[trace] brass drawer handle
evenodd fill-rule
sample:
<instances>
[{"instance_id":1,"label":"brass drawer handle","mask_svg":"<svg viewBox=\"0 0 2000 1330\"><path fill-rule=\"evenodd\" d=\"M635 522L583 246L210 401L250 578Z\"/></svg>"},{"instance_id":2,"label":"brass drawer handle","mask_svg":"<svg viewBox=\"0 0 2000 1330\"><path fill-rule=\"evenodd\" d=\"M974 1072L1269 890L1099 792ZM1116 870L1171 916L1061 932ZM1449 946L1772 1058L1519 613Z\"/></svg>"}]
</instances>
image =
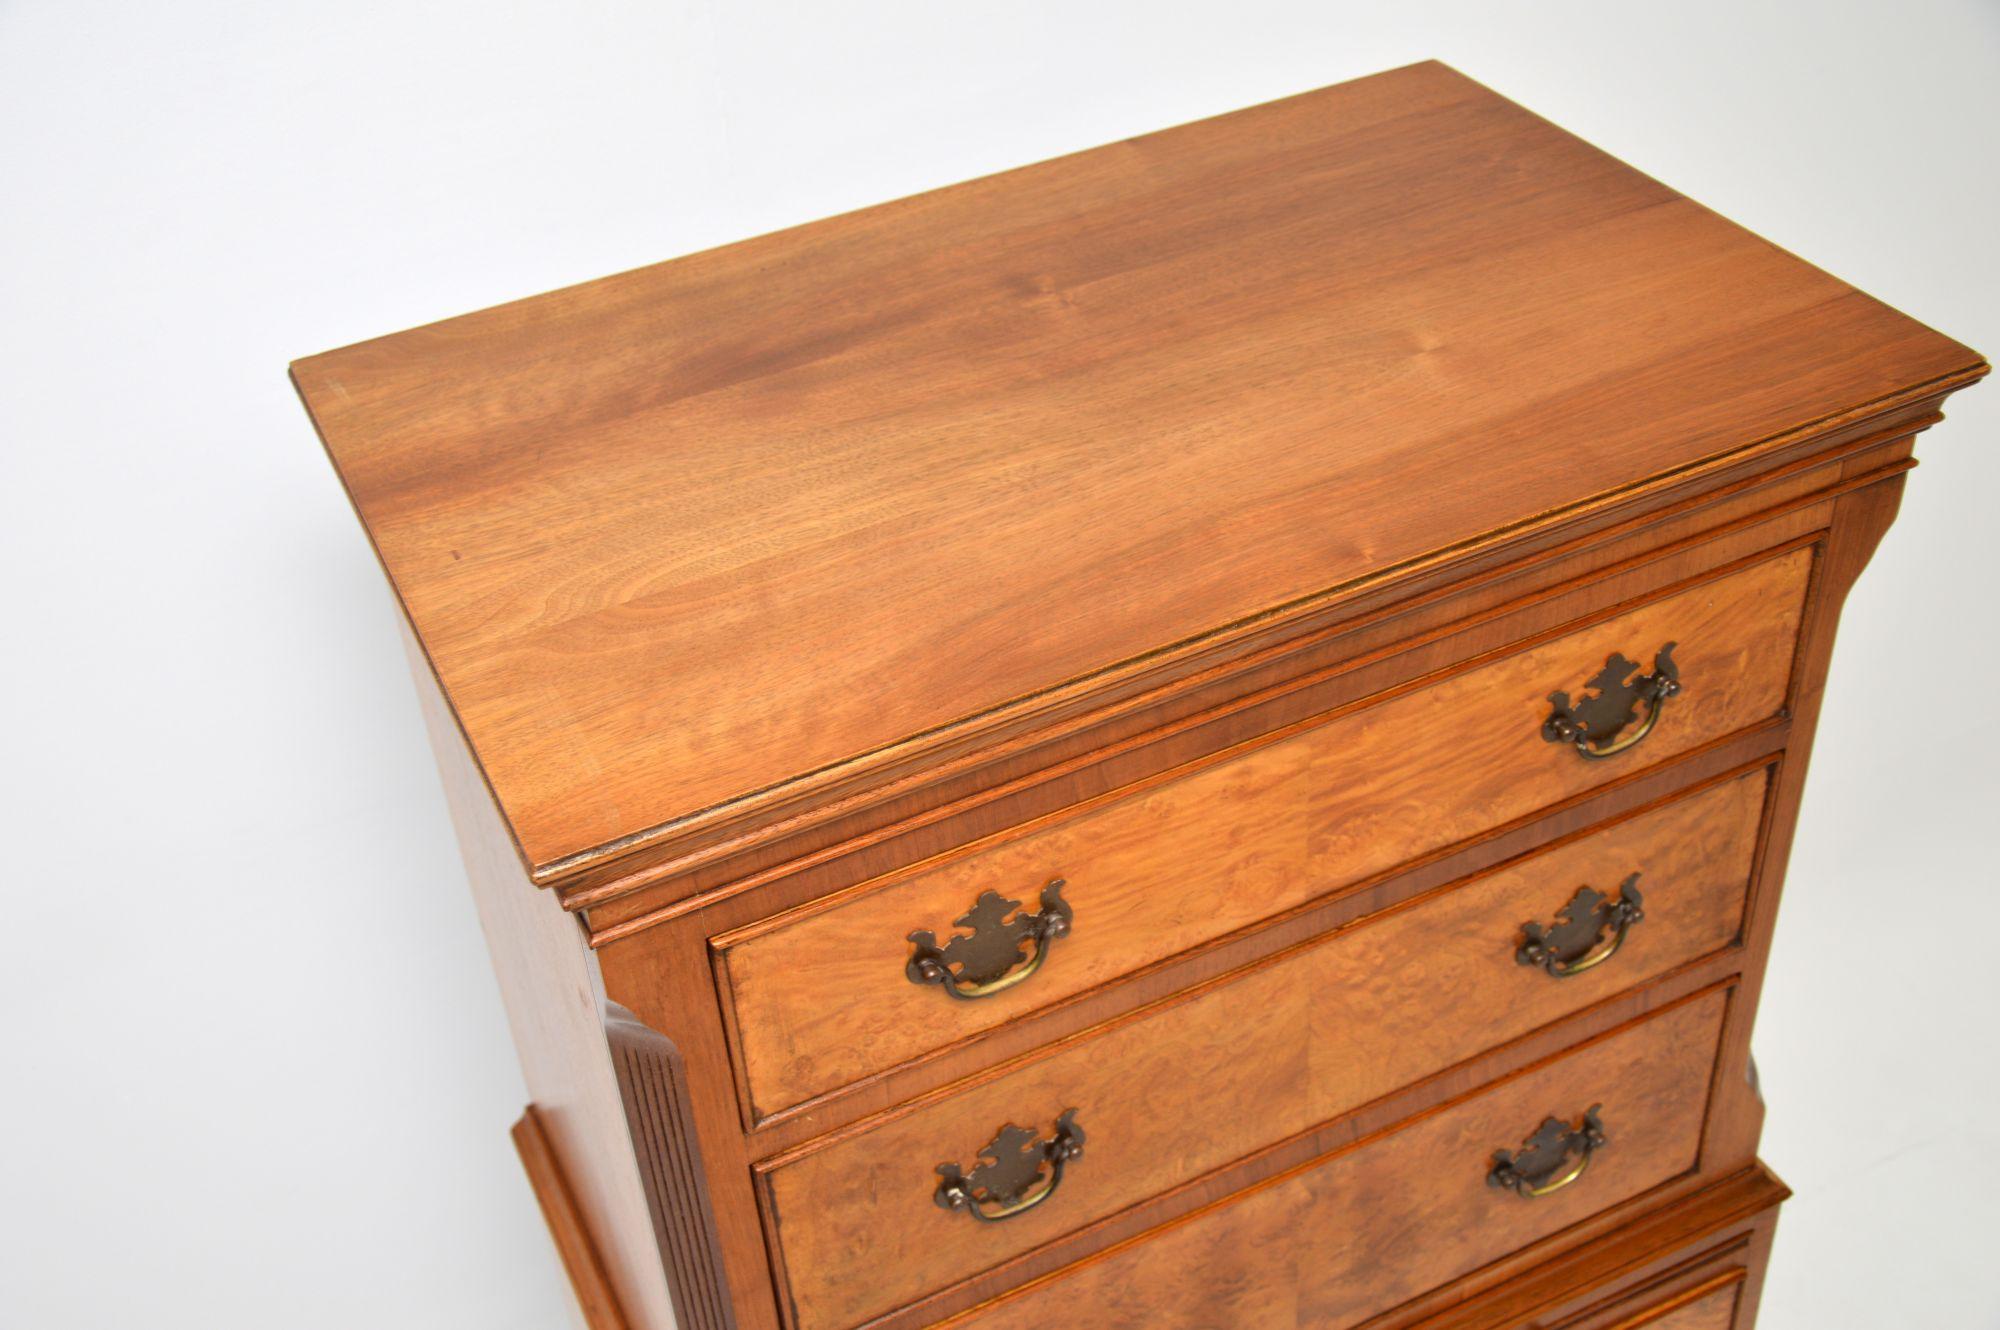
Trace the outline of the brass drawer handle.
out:
<instances>
[{"instance_id":1,"label":"brass drawer handle","mask_svg":"<svg viewBox=\"0 0 2000 1330\"><path fill-rule=\"evenodd\" d=\"M1635 872L1622 881L1617 899L1610 899L1588 886L1581 887L1557 915L1557 922L1546 927L1534 921L1521 925L1522 941L1515 954L1518 964L1537 966L1557 980L1583 974L1610 959L1622 947L1631 928L1644 919L1642 898L1636 885L1642 874Z\"/></svg>"},{"instance_id":2,"label":"brass drawer handle","mask_svg":"<svg viewBox=\"0 0 2000 1330\"><path fill-rule=\"evenodd\" d=\"M1074 1123L1075 1108L1061 1114L1049 1139L1039 1139L1033 1130L1007 1123L979 1153L980 1162L968 1175L955 1163L939 1164L935 1170L942 1179L934 1195L935 1203L946 1210L966 1212L980 1222L995 1223L1014 1218L1038 1206L1055 1194L1063 1179L1065 1164L1081 1156L1086 1134Z\"/></svg>"},{"instance_id":3,"label":"brass drawer handle","mask_svg":"<svg viewBox=\"0 0 2000 1330\"><path fill-rule=\"evenodd\" d=\"M1062 898L1063 879L1055 879L1041 890L1039 914L1019 913L1021 903L989 889L981 894L968 912L954 921L956 927L971 931L958 934L941 948L932 930L914 930L906 939L915 947L905 970L912 983L940 985L954 999L973 1000L994 996L1028 980L1044 965L1056 940L1070 933L1074 912ZM1033 948L1024 960L1022 947Z\"/></svg>"},{"instance_id":4,"label":"brass drawer handle","mask_svg":"<svg viewBox=\"0 0 2000 1330\"><path fill-rule=\"evenodd\" d=\"M1596 1152L1608 1144L1598 1115L1602 1105L1594 1105L1584 1114L1581 1123L1575 1126L1555 1117L1548 1118L1518 1151L1497 1150L1487 1177L1489 1186L1510 1190L1527 1199L1545 1197L1568 1186L1583 1176Z\"/></svg>"},{"instance_id":5,"label":"brass drawer handle","mask_svg":"<svg viewBox=\"0 0 2000 1330\"><path fill-rule=\"evenodd\" d=\"M1586 685L1591 691L1573 705L1569 693L1558 690L1547 697L1553 709L1540 731L1546 741L1571 745L1586 759L1604 759L1631 749L1650 734L1663 713L1666 701L1681 691L1680 673L1671 655L1678 644L1670 641L1657 652L1651 674L1638 674L1639 664L1613 652L1602 671Z\"/></svg>"}]
</instances>

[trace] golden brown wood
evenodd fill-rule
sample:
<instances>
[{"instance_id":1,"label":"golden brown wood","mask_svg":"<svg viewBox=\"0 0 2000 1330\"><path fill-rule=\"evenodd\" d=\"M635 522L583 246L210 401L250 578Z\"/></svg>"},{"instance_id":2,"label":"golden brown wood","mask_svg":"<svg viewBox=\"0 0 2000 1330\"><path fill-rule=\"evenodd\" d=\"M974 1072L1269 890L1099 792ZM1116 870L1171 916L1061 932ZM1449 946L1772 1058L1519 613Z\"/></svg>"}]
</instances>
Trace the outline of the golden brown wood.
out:
<instances>
[{"instance_id":1,"label":"golden brown wood","mask_svg":"<svg viewBox=\"0 0 2000 1330\"><path fill-rule=\"evenodd\" d=\"M414 626L413 658L541 1128L520 1138L567 1260L597 1250L579 1296L644 1328L688 1330L1070 1324L1077 1289L1093 1323L1465 1330L1753 1323L1782 1187L1761 1169L1749 1037L1841 603L1894 516L1915 437L1984 366L1976 355L1759 241L1441 66L1425 64L301 361L294 375ZM988 886L1025 901L1061 874L1077 921L1043 974L991 1003L957 1003L903 978L911 929L942 931ZM938 1162L964 1162L1009 1119L1041 1129L1070 1107L1092 1138L1058 1196L1016 1221L985 1227L929 1203ZM1611 649L1644 663L1672 637L1687 687L1643 746L1601 765L1539 740L1549 690L1579 691ZM1527 1203L1439 1162L1514 1144L1570 1096L1607 1084L1610 1151L1576 1189ZM1603 968L1563 981L1514 963L1518 926L1624 874L1604 857L1641 859L1650 915Z\"/></svg>"},{"instance_id":2,"label":"golden brown wood","mask_svg":"<svg viewBox=\"0 0 2000 1330\"><path fill-rule=\"evenodd\" d=\"M1415 640L1435 666L1461 660L1494 642L1484 617L1567 598L1567 592L1607 582L1632 583L1634 560L1701 548L1694 565L1708 568L1791 535L1826 527L1836 498L1910 466L1908 432L1936 420L1934 410L1883 429L1833 431L1817 454L1793 450L1787 464L1759 473L1736 464L1733 484L1684 496L1663 514L1611 523L1524 555L1361 593L1299 621L1217 635L1198 672L1145 687L1128 682L982 749L971 749L876 798L848 800L841 808L759 839L716 840L669 855L636 851L630 858L583 870L555 888L569 908L588 911L599 944L744 891L814 880L839 864L846 884L868 875L853 866L886 844L954 848L969 837L949 832L955 823L1002 825L1078 800L1058 793L1092 767L1082 785L1089 794L1133 779L1146 754L1198 747L1188 729L1231 736L1206 742L1208 749L1270 729L1274 715L1295 719L1327 709L1310 699L1348 700L1364 694L1382 648ZM1442 639L1464 637L1462 649Z\"/></svg>"},{"instance_id":3,"label":"golden brown wood","mask_svg":"<svg viewBox=\"0 0 2000 1330\"><path fill-rule=\"evenodd\" d=\"M1515 830L1487 833L1470 845L1266 930L1200 954L1185 965L1143 974L1103 994L995 1031L990 1045L872 1084L833 1120L873 1107L886 1107L925 1087L1046 1045L1049 1039L1178 988L1356 913L1356 902L1387 903L1588 823L1605 810L1636 808L1685 783L1779 749L1789 723L1781 720L1680 762L1618 781L1602 799L1577 801ZM695 1065L717 1066L726 1056L712 993L700 987L709 915L748 921L763 899L813 891L811 878L800 882L774 881L621 941L600 952L613 994L674 1033ZM1338 1142L1314 1136L1187 1187L984 1273L904 1314L888 1317L884 1326L918 1326L1054 1270L1094 1250L1306 1159ZM1723 527L1707 544L1675 545L1672 524L1653 536L1669 540L1657 563L1636 564L1609 579L1642 598L1678 580L1756 557L1774 536L1807 533L1832 516L1832 504L1780 507L1763 520ZM737 1315L744 1325L776 1325L774 1306L745 1276L761 1281L766 1252L750 1187L728 1180L773 1146L734 1145L713 1165L715 1213L731 1268ZM1545 1055L1631 1015L1614 1002L1565 1035L1523 1040L1512 1057L1478 1060L1461 1071L1391 1097L1377 1110L1356 1114L1352 1131L1373 1131L1526 1059ZM1421 650L1384 658L1385 679L1403 678L1433 650L1437 666L1497 648L1520 636L1512 610L1467 630L1442 633ZM712 1076L695 1086L704 1142L733 1141L739 1131L736 1105L728 1086ZM1521 610L1543 631L1609 600L1630 596L1576 592ZM806 1139L829 1122L819 1109L770 1130L780 1148ZM1177 730L1167 742L1197 753L1211 742L1199 726ZM1363 665L1335 681L1360 680L1350 695L1367 697L1374 665ZM1224 726L1268 727L1254 707L1231 712ZM1312 695L1316 684L1258 705L1284 708ZM1692 990L1677 979L1657 996L1664 1000ZM1323 709L1301 701L1304 716Z\"/></svg>"},{"instance_id":4,"label":"golden brown wood","mask_svg":"<svg viewBox=\"0 0 2000 1330\"><path fill-rule=\"evenodd\" d=\"M538 1113L530 1104L510 1133L568 1278L587 1330L627 1330L628 1324L618 1304L600 1258Z\"/></svg>"},{"instance_id":5,"label":"golden brown wood","mask_svg":"<svg viewBox=\"0 0 2000 1330\"><path fill-rule=\"evenodd\" d=\"M1136 670L1156 674L1219 630L1547 531L1603 507L1647 507L1688 471L1927 396L1982 372L1979 357L1719 218L1443 66L1428 64L1274 103L310 358L293 373L536 876L554 880L607 853L659 847L718 825L782 819L917 769L953 744Z\"/></svg>"},{"instance_id":6,"label":"golden brown wood","mask_svg":"<svg viewBox=\"0 0 2000 1330\"><path fill-rule=\"evenodd\" d=\"M1024 740L995 762L911 792L902 799L747 850L742 861L706 863L678 877L660 878L652 867L599 885L558 888L570 908L585 910L596 946L748 893L758 898L743 918L753 919L960 848L1000 829L1090 805L1180 772L1222 751L1306 728L1338 711L1519 644L1557 636L1609 605L1633 604L1669 593L1674 587L1824 532L1843 488L1871 483L1830 461L1712 506L1490 574L1409 602L1395 601L1141 698L1130 698L1058 732ZM1879 441L1854 459L1886 458L1884 471L1909 467L1907 442Z\"/></svg>"},{"instance_id":7,"label":"golden brown wood","mask_svg":"<svg viewBox=\"0 0 2000 1330\"><path fill-rule=\"evenodd\" d=\"M876 1314L936 1285L952 1271L974 1272L1297 1133L1734 942L1763 805L1764 775L1758 771L1417 902L1071 1044L1037 1062L766 1166L775 1225L806 1326L833 1288L874 1299L850 1314ZM1072 1107L1089 1133L1088 1153L1052 1201L999 1229L932 1208L936 1162L972 1156L1004 1122L1045 1124ZM1611 963L1561 982L1515 961L1520 923L1549 917L1585 882L1612 883L1642 869L1651 883L1647 916Z\"/></svg>"},{"instance_id":8,"label":"golden brown wood","mask_svg":"<svg viewBox=\"0 0 2000 1330\"><path fill-rule=\"evenodd\" d=\"M603 1035L603 996L596 964L572 918L528 886L508 848L505 832L413 643L406 637L423 709L457 832L541 1136L559 1166L576 1215L577 1241L594 1247L609 1288L608 1300L636 1327L651 1330L670 1324L670 1297L632 1155L623 1106ZM586 1314L598 1303L588 1286L578 1285Z\"/></svg>"},{"instance_id":9,"label":"golden brown wood","mask_svg":"<svg viewBox=\"0 0 2000 1330\"><path fill-rule=\"evenodd\" d=\"M745 1079L760 1116L1064 998L1467 836L1629 773L1629 764L1676 755L1775 715L1783 705L1812 552L1802 548L1560 639L1416 689L1181 780L880 887L865 887L835 905L718 938L725 992L740 1038ZM905 978L906 933L923 926L948 936L951 922L989 887L1028 904L1050 879L1063 879L1076 924L1033 980L992 999L963 1004ZM1551 689L1578 689L1614 650L1642 662L1673 641L1688 685L1641 747L1616 760L1590 762L1540 737ZM829 989L852 996L853 1003L826 1003Z\"/></svg>"},{"instance_id":10,"label":"golden brown wood","mask_svg":"<svg viewBox=\"0 0 2000 1330\"><path fill-rule=\"evenodd\" d=\"M1528 1270L1434 1314L1415 1317L1393 1314L1378 1320L1379 1326L1413 1330L1601 1330L1643 1308L1657 1309L1716 1286L1718 1281L1741 1281L1738 1305L1746 1326L1750 1323L1769 1254L1779 1203L1790 1193L1762 1166L1737 1172L1622 1223L1613 1239L1569 1245L1560 1255L1542 1256Z\"/></svg>"},{"instance_id":11,"label":"golden brown wood","mask_svg":"<svg viewBox=\"0 0 2000 1330\"><path fill-rule=\"evenodd\" d=\"M1105 1327L1339 1330L1499 1256L1560 1232L1572 1223L1696 1168L1707 1082L1727 996L1712 992L1348 1151L1264 1186L1175 1227L1124 1247L966 1318L981 1330L1009 1330L1063 1323L1065 1308L1089 1307L1092 1323ZM1512 1148L1550 1113L1578 1113L1600 1102L1612 1141L1576 1185L1533 1202L1488 1186L1485 1175L1494 1149Z\"/></svg>"},{"instance_id":12,"label":"golden brown wood","mask_svg":"<svg viewBox=\"0 0 2000 1330\"><path fill-rule=\"evenodd\" d=\"M1654 1330L1730 1330L1736 1323L1736 1315L1744 1278L1743 1271L1731 1271L1707 1284L1654 1306L1635 1310L1631 1315L1615 1323L1617 1330L1637 1330L1641 1327L1650 1327Z\"/></svg>"},{"instance_id":13,"label":"golden brown wood","mask_svg":"<svg viewBox=\"0 0 2000 1330\"><path fill-rule=\"evenodd\" d=\"M1733 950L1562 1024L1530 1036L1422 1084L1404 1089L1333 1125L1074 1234L1067 1235L886 1324L920 1326L1118 1239L1322 1153L1353 1137L1382 1129L1443 1097L1459 1093L1727 975ZM776 1324L774 1306L762 1281L766 1247L758 1233L756 1198L747 1183L751 1162L775 1149L804 1144L819 1128L816 1113L794 1118L745 1140L728 1080L711 1076L693 1086L719 1222L736 1240L724 1236L725 1254L757 1272L755 1283L733 1275L743 1324ZM621 967L619 946L601 951L611 989L671 1022L692 1066L717 1066L725 1057L712 995L691 965L662 968L649 961L637 975ZM1309 940L1334 922L1407 898L1418 887L1449 883L1456 858L1440 861L1442 867L1396 877L1271 930L1281 941ZM1734 744L1691 767L1671 767L1600 803L1589 803L1550 821L1561 831L1588 830L1593 816L1658 806L1658 796L1692 780L1728 770L1727 756L1745 751ZM1097 1010L1113 1014L1147 998L1166 995L1245 959L1269 954L1274 944L1261 934L1207 954L1177 972L1158 972L1138 980L1136 992L1109 994ZM865 1104L892 1105L939 1079L930 1066L856 1096ZM703 945L698 916L651 932L631 943L669 941L698 957ZM1050 1016L1055 1032L1025 1030L1027 1052L1086 1023L1073 1008ZM1541 823L1494 843L1514 853L1550 839L1549 824ZM1020 1056L1020 1043L1005 1049L981 1049L966 1065L993 1065ZM1483 846L1474 864L1490 863L1496 856ZM739 1236L746 1222L752 1239Z\"/></svg>"}]
</instances>

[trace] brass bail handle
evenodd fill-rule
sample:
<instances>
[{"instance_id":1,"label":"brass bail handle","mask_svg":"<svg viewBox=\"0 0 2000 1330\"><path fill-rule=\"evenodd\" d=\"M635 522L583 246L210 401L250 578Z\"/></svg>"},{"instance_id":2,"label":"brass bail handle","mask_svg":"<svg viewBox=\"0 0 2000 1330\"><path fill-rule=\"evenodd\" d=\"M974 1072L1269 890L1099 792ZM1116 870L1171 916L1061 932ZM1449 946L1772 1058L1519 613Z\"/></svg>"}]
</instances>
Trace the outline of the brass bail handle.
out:
<instances>
[{"instance_id":1,"label":"brass bail handle","mask_svg":"<svg viewBox=\"0 0 2000 1330\"><path fill-rule=\"evenodd\" d=\"M1602 1105L1593 1105L1575 1126L1556 1117L1549 1117L1518 1151L1496 1150L1487 1178L1488 1184L1531 1200L1546 1197L1577 1182L1585 1174L1594 1156L1608 1144L1599 1115Z\"/></svg>"},{"instance_id":2,"label":"brass bail handle","mask_svg":"<svg viewBox=\"0 0 2000 1330\"><path fill-rule=\"evenodd\" d=\"M969 1001L993 997L1027 981L1044 966L1057 940L1070 934L1074 914L1061 895L1066 883L1058 877L1041 889L1039 913L1020 913L1021 903L988 889L979 896L970 910L955 921L956 928L966 929L941 946L931 930L917 930L907 935L913 949L906 965L906 975L914 984L939 986L953 999Z\"/></svg>"},{"instance_id":3,"label":"brass bail handle","mask_svg":"<svg viewBox=\"0 0 2000 1330\"><path fill-rule=\"evenodd\" d=\"M1632 873L1622 882L1616 899L1605 897L1589 886L1582 887L1557 914L1557 921L1548 927L1533 921L1521 926L1522 941L1516 951L1517 964L1538 967L1555 979L1565 979L1583 974L1611 959L1624 944L1631 928L1644 919L1643 900L1637 886L1641 873Z\"/></svg>"},{"instance_id":4,"label":"brass bail handle","mask_svg":"<svg viewBox=\"0 0 2000 1330\"><path fill-rule=\"evenodd\" d=\"M1600 673L1587 684L1588 692L1573 703L1568 692L1557 690L1547 697L1552 709L1540 732L1547 742L1571 745L1584 759L1606 759L1634 748L1651 733L1663 715L1667 701L1683 691L1679 671L1673 657L1677 642L1668 642L1657 651L1651 673L1639 673L1639 664L1613 652Z\"/></svg>"},{"instance_id":5,"label":"brass bail handle","mask_svg":"<svg viewBox=\"0 0 2000 1330\"><path fill-rule=\"evenodd\" d=\"M1066 1165L1081 1156L1086 1134L1075 1122L1075 1108L1061 1114L1050 1137L1039 1140L1034 1130L1007 1123L979 1153L980 1163L967 1174L957 1163L939 1164L935 1170L941 1179L932 1199L944 1210L966 1213L981 1223L999 1223L1019 1216L1051 1199L1061 1185Z\"/></svg>"}]
</instances>

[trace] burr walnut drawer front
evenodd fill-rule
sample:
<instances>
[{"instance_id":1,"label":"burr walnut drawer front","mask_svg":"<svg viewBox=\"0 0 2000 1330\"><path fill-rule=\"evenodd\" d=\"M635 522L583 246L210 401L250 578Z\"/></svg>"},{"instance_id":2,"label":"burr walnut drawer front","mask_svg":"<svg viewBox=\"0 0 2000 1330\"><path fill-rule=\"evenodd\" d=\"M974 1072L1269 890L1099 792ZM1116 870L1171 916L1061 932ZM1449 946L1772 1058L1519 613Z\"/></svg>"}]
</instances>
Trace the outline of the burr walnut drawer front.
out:
<instances>
[{"instance_id":1,"label":"burr walnut drawer front","mask_svg":"<svg viewBox=\"0 0 2000 1330\"><path fill-rule=\"evenodd\" d=\"M1333 714L1302 731L1222 757L1196 770L714 938L717 982L752 1120L779 1113L1342 888L1571 799L1653 760L1685 752L1782 712L1813 551L1801 547L1727 572L1578 630L1483 659ZM1649 701L1648 680L1664 693L1677 675L1678 693Z\"/></svg>"},{"instance_id":2,"label":"burr walnut drawer front","mask_svg":"<svg viewBox=\"0 0 2000 1330\"><path fill-rule=\"evenodd\" d=\"M1768 775L1762 768L1695 791L1459 883L1446 886L1087 1032L975 1082L964 1083L759 1165L758 1175L798 1327L831 1330L875 1317L1260 1150L1691 961L1723 950L1738 940ZM1678 1090L1648 1071L1643 1095L1698 1095L1698 1069L1670 1059L1657 1074L1688 1079ZM1653 1128L1631 1158L1669 1142L1681 1167L1686 1136L1678 1119ZM1648 1109L1606 1083L1601 1094L1628 1132ZM1062 1157L1085 1139L1089 1147L1074 1161Z\"/></svg>"},{"instance_id":3,"label":"burr walnut drawer front","mask_svg":"<svg viewBox=\"0 0 2000 1330\"><path fill-rule=\"evenodd\" d=\"M1363 1321L1698 1168L1705 1110L1728 990L1710 990L1371 1138L1332 1153L976 1309L956 1324L983 1330L1042 1330L1051 1325L1089 1324L1097 1330L1340 1329ZM1078 1175L1097 1161L1088 1153L1073 1166Z\"/></svg>"}]
</instances>

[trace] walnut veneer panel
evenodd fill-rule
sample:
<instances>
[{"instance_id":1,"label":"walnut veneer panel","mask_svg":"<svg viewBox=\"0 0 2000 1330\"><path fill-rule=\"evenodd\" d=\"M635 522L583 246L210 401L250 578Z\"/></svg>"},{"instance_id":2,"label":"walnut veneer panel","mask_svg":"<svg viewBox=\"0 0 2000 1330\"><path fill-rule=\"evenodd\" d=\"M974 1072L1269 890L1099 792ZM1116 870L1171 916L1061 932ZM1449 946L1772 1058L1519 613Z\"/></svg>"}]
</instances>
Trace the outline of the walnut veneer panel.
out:
<instances>
[{"instance_id":1,"label":"walnut veneer panel","mask_svg":"<svg viewBox=\"0 0 2000 1330\"><path fill-rule=\"evenodd\" d=\"M1089 1323L1104 1330L1339 1330L1694 1169L1726 993L1714 990L1390 1132L1275 1180L1144 1240L1125 1245L955 1323L984 1330L1034 1330L1071 1323L1070 1308L1089 1308ZM1599 1102L1609 1143L1575 1185L1533 1202L1487 1185L1486 1174L1495 1149L1514 1148L1548 1115L1575 1116Z\"/></svg>"},{"instance_id":2,"label":"walnut veneer panel","mask_svg":"<svg viewBox=\"0 0 2000 1330\"><path fill-rule=\"evenodd\" d=\"M800 1326L807 1330L851 1324L1076 1229L1732 943L1738 934L1767 783L1761 770L1658 808L1464 884L1440 890L1202 991L1068 1044L1054 1054L770 1167L769 1196ZM958 1158L966 1166L1004 1123L1047 1126L1073 1108L1089 1144L1050 1202L1001 1226L982 1225L934 1206L935 1163ZM1550 921L1581 885L1593 884L1609 894L1629 873L1642 872L1647 914L1608 962L1561 981L1515 959L1524 920Z\"/></svg>"},{"instance_id":3,"label":"walnut veneer panel","mask_svg":"<svg viewBox=\"0 0 2000 1330\"><path fill-rule=\"evenodd\" d=\"M731 1004L752 1111L763 1115L1062 999L1432 850L1578 794L1650 760L1672 757L1777 714L1783 705L1813 552L1803 547L1637 608L1610 620L1419 687L1178 781L899 879L718 940L724 1001ZM1075 925L1033 979L993 998L964 1004L906 979L907 933L925 927L949 938L952 924L989 887L1032 908L1042 884L1062 877ZM1540 736L1552 689L1578 690L1615 650L1643 663L1672 641L1686 686L1640 749L1620 758L1590 762ZM829 989L850 1000L827 1003Z\"/></svg>"},{"instance_id":4,"label":"walnut veneer panel","mask_svg":"<svg viewBox=\"0 0 2000 1330\"><path fill-rule=\"evenodd\" d=\"M1220 628L1559 524L1595 505L1644 502L1647 483L1977 375L1978 355L1822 273L1445 67L1428 63L1165 131L301 360L293 375L528 863L542 879L795 799L802 804L1144 660L1149 669Z\"/></svg>"}]
</instances>

